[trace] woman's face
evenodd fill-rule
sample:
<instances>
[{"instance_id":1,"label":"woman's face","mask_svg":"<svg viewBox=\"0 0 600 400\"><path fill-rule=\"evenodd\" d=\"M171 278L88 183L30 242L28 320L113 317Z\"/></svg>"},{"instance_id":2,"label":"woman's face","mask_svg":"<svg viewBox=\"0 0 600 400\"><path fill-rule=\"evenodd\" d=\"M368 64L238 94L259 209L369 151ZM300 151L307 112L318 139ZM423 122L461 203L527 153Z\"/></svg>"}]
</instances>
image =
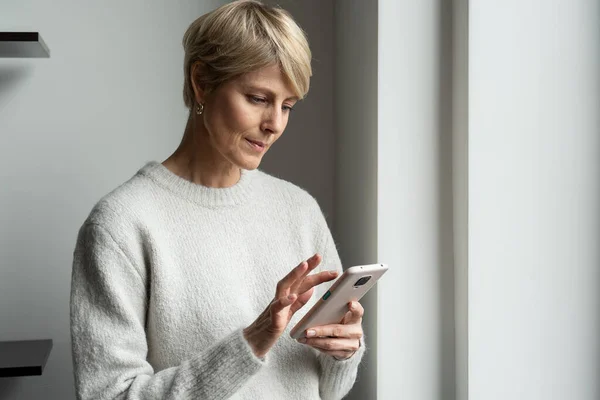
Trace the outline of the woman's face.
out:
<instances>
[{"instance_id":1,"label":"woman's face","mask_svg":"<svg viewBox=\"0 0 600 400\"><path fill-rule=\"evenodd\" d=\"M249 73L223 84L204 98L204 112L202 116L211 145L225 160L240 168L251 170L258 168L263 156L281 135L286 127L291 110L297 99L285 77L281 72L278 66L274 65Z\"/></svg>"}]
</instances>

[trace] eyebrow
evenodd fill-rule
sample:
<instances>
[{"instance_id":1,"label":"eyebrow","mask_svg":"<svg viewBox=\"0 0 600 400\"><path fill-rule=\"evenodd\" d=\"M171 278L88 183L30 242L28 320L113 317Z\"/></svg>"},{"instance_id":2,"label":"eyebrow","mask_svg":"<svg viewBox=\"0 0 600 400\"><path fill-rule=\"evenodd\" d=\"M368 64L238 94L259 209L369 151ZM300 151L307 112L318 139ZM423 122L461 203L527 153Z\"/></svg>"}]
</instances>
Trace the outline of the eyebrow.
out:
<instances>
[{"instance_id":1,"label":"eyebrow","mask_svg":"<svg viewBox=\"0 0 600 400\"><path fill-rule=\"evenodd\" d=\"M251 85L245 84L247 85L243 85L245 89L249 90L253 90L265 92L272 97L276 97L275 93L271 90L265 87L258 87L260 86ZM285 99L287 101L291 100L295 101L299 101L299 99L297 96L293 96Z\"/></svg>"}]
</instances>

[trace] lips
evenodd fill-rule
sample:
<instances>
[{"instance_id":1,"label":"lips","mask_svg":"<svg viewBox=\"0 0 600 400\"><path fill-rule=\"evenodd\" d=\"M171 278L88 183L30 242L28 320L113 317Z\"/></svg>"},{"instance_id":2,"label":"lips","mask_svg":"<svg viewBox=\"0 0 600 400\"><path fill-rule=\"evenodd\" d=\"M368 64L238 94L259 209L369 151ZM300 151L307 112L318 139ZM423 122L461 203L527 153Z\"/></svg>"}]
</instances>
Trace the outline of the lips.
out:
<instances>
[{"instance_id":1,"label":"lips","mask_svg":"<svg viewBox=\"0 0 600 400\"><path fill-rule=\"evenodd\" d=\"M246 138L246 140L253 144L254 144L261 147L266 147L266 144L260 141L258 141Z\"/></svg>"},{"instance_id":2,"label":"lips","mask_svg":"<svg viewBox=\"0 0 600 400\"><path fill-rule=\"evenodd\" d=\"M264 147L267 145L259 140L254 140L246 138L246 140L250 142L251 143L253 143L258 146Z\"/></svg>"}]
</instances>

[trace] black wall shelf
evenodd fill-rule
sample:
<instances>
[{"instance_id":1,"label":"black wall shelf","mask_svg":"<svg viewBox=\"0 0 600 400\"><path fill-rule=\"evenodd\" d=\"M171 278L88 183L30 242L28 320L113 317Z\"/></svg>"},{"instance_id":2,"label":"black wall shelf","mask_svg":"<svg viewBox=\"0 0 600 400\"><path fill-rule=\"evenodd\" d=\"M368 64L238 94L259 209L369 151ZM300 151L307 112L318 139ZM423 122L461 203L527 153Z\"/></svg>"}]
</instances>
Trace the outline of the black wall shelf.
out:
<instances>
[{"instance_id":1,"label":"black wall shelf","mask_svg":"<svg viewBox=\"0 0 600 400\"><path fill-rule=\"evenodd\" d=\"M53 345L52 339L46 339L42 340L14 341L0 341L0 378L26 376L42 375L46 363Z\"/></svg>"},{"instance_id":2,"label":"black wall shelf","mask_svg":"<svg viewBox=\"0 0 600 400\"><path fill-rule=\"evenodd\" d=\"M39 33L35 32L0 32L0 58L50 58L50 51L45 43Z\"/></svg>"}]
</instances>

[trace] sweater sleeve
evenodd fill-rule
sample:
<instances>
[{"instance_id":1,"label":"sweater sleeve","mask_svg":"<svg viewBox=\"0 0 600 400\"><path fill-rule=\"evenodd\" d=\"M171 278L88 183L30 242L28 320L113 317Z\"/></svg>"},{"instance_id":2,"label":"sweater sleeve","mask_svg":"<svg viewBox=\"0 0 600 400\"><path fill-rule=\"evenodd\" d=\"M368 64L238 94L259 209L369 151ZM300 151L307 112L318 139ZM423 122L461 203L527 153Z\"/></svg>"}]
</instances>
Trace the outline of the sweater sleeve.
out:
<instances>
[{"instance_id":1,"label":"sweater sleeve","mask_svg":"<svg viewBox=\"0 0 600 400\"><path fill-rule=\"evenodd\" d=\"M319 361L320 369L320 376L319 389L322 400L338 400L347 395L353 386L357 376L358 367L366 350L364 336L360 342L360 349L352 356L346 360L339 360L318 351L317 357ZM321 228L321 253L323 257L322 264L325 268L330 268L334 267L341 274L343 271L341 261L331 233L322 214L319 217Z\"/></svg>"},{"instance_id":2,"label":"sweater sleeve","mask_svg":"<svg viewBox=\"0 0 600 400\"><path fill-rule=\"evenodd\" d=\"M77 399L121 399L125 400L160 399L224 399L230 397L261 369L265 362L255 356L243 336L241 327L200 353L192 356L178 365L156 373L146 359L148 351L145 329L148 296L147 287L142 275L119 247L107 230L97 224L87 223L80 230L74 254L71 288L70 308L72 349Z\"/></svg>"}]
</instances>

